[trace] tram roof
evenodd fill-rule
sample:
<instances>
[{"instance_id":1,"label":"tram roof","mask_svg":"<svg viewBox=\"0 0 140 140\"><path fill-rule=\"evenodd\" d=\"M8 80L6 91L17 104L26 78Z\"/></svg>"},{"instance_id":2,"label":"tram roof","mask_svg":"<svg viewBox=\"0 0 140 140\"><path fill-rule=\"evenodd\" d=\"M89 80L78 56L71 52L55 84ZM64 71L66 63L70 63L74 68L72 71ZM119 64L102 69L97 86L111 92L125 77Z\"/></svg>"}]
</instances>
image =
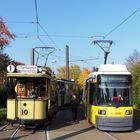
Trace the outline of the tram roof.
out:
<instances>
[{"instance_id":1,"label":"tram roof","mask_svg":"<svg viewBox=\"0 0 140 140\"><path fill-rule=\"evenodd\" d=\"M128 70L126 66L127 65L113 64L102 64L101 66L100 64L99 71L100 72L128 72Z\"/></svg>"},{"instance_id":2,"label":"tram roof","mask_svg":"<svg viewBox=\"0 0 140 140\"><path fill-rule=\"evenodd\" d=\"M93 77L99 75L131 75L131 73L129 72L92 72L88 75L91 77Z\"/></svg>"},{"instance_id":3,"label":"tram roof","mask_svg":"<svg viewBox=\"0 0 140 140\"><path fill-rule=\"evenodd\" d=\"M40 73L7 73L7 77L43 77L50 78L52 77L48 74Z\"/></svg>"},{"instance_id":4,"label":"tram roof","mask_svg":"<svg viewBox=\"0 0 140 140\"><path fill-rule=\"evenodd\" d=\"M92 72L88 75L86 79L90 78L91 77L97 77L97 75L131 75L131 73L130 73L125 65L120 65L110 64L106 64L104 65L100 65L99 70L98 71Z\"/></svg>"}]
</instances>

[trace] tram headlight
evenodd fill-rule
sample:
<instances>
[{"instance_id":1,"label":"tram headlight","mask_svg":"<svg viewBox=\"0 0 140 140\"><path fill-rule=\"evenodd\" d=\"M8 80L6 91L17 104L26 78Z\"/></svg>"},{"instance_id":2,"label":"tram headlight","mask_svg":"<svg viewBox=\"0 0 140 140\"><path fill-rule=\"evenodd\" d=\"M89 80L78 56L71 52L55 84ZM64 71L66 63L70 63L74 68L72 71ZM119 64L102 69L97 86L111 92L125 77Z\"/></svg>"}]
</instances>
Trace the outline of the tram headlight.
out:
<instances>
[{"instance_id":1,"label":"tram headlight","mask_svg":"<svg viewBox=\"0 0 140 140\"><path fill-rule=\"evenodd\" d=\"M132 115L132 110L126 110L125 113L127 115Z\"/></svg>"},{"instance_id":2,"label":"tram headlight","mask_svg":"<svg viewBox=\"0 0 140 140\"><path fill-rule=\"evenodd\" d=\"M38 72L42 72L42 68L38 68Z\"/></svg>"},{"instance_id":3,"label":"tram headlight","mask_svg":"<svg viewBox=\"0 0 140 140\"><path fill-rule=\"evenodd\" d=\"M102 115L106 115L106 110L98 110L98 114Z\"/></svg>"}]
</instances>

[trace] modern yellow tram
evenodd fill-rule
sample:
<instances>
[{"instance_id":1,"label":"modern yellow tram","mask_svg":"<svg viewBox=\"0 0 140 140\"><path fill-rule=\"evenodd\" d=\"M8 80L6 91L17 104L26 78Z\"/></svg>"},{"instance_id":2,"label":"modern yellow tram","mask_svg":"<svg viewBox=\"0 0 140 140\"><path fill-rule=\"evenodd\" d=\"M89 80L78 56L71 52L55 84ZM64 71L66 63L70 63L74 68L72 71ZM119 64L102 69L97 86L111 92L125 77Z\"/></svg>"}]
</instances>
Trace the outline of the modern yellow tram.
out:
<instances>
[{"instance_id":1,"label":"modern yellow tram","mask_svg":"<svg viewBox=\"0 0 140 140\"><path fill-rule=\"evenodd\" d=\"M100 66L98 71L94 72L91 72L88 76L85 81L84 96L85 114L88 121L97 128L101 130L116 131L129 131L133 129L133 110L132 106L131 87L131 82L132 76L130 72L129 73L125 65L111 65L105 64L107 65L102 65Z\"/></svg>"},{"instance_id":2,"label":"modern yellow tram","mask_svg":"<svg viewBox=\"0 0 140 140\"><path fill-rule=\"evenodd\" d=\"M37 123L44 122L47 118L51 117L53 114L57 109L57 96L55 90L51 90L52 85L51 87L52 76L50 71L46 68L38 67L34 65L21 65L17 66L9 65L7 68L8 72L7 75L9 88L8 92L7 107L7 120L12 121L17 120L20 124Z\"/></svg>"}]
</instances>

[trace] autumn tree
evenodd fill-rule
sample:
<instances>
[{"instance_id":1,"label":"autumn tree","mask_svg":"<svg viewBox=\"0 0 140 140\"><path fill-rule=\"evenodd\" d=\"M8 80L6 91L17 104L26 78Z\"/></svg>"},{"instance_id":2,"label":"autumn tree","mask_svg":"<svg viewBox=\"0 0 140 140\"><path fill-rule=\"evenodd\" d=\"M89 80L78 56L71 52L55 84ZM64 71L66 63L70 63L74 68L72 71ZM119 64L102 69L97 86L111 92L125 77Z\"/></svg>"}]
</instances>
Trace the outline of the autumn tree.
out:
<instances>
[{"instance_id":1,"label":"autumn tree","mask_svg":"<svg viewBox=\"0 0 140 140\"><path fill-rule=\"evenodd\" d=\"M138 64L136 63L140 61L140 53L136 50L134 50L132 55L128 56L128 58L126 58L126 64L128 68L134 67L132 66L136 64Z\"/></svg>"},{"instance_id":2,"label":"autumn tree","mask_svg":"<svg viewBox=\"0 0 140 140\"><path fill-rule=\"evenodd\" d=\"M15 35L10 32L4 22L2 18L0 16L0 81L2 81L3 77L4 77L7 64L10 60L9 56L7 54L3 53L4 48L9 44L11 39L15 39Z\"/></svg>"},{"instance_id":3,"label":"autumn tree","mask_svg":"<svg viewBox=\"0 0 140 140\"><path fill-rule=\"evenodd\" d=\"M87 68L84 68L80 74L78 79L78 83L79 83L81 87L83 87L84 81L87 76L90 72Z\"/></svg>"},{"instance_id":4,"label":"autumn tree","mask_svg":"<svg viewBox=\"0 0 140 140\"><path fill-rule=\"evenodd\" d=\"M11 39L15 39L15 35L9 31L2 18L0 16L0 51L2 51L6 45L7 46L9 44Z\"/></svg>"},{"instance_id":5,"label":"autumn tree","mask_svg":"<svg viewBox=\"0 0 140 140\"><path fill-rule=\"evenodd\" d=\"M74 65L70 66L69 70L70 70L69 74L70 72L70 79L75 81L78 82L78 79L81 72L80 67L77 65Z\"/></svg>"},{"instance_id":6,"label":"autumn tree","mask_svg":"<svg viewBox=\"0 0 140 140\"><path fill-rule=\"evenodd\" d=\"M69 67L69 79L72 80L76 81L77 83L80 74L81 72L80 67L77 65L73 65ZM66 79L66 66L62 66L64 67L61 67L57 69L58 73L57 72L57 77L60 78Z\"/></svg>"},{"instance_id":7,"label":"autumn tree","mask_svg":"<svg viewBox=\"0 0 140 140\"><path fill-rule=\"evenodd\" d=\"M57 78L66 79L66 66L61 66L63 67L57 68L58 73L57 74Z\"/></svg>"}]
</instances>

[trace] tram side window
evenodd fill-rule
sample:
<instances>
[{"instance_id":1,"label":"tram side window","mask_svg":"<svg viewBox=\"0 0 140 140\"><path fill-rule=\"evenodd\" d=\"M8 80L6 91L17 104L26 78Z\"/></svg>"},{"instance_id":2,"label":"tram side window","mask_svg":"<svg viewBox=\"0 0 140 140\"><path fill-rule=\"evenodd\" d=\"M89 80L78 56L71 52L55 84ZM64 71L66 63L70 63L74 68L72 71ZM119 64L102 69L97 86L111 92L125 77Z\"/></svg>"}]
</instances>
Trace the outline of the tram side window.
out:
<instances>
[{"instance_id":1,"label":"tram side window","mask_svg":"<svg viewBox=\"0 0 140 140\"><path fill-rule=\"evenodd\" d=\"M40 97L44 97L45 95L45 85L39 85L39 88L38 93Z\"/></svg>"},{"instance_id":2,"label":"tram side window","mask_svg":"<svg viewBox=\"0 0 140 140\"><path fill-rule=\"evenodd\" d=\"M56 104L57 99L56 101L57 98L56 95L56 90L54 85L52 83L51 85L51 94L50 92L51 100L51 105Z\"/></svg>"},{"instance_id":3,"label":"tram side window","mask_svg":"<svg viewBox=\"0 0 140 140\"><path fill-rule=\"evenodd\" d=\"M90 99L89 100L90 104L95 104L95 84L94 83L90 83L90 87L89 96Z\"/></svg>"},{"instance_id":4,"label":"tram side window","mask_svg":"<svg viewBox=\"0 0 140 140\"><path fill-rule=\"evenodd\" d=\"M38 96L41 97L47 97L51 95L48 95L50 82L48 79L40 79L40 83L38 85Z\"/></svg>"}]
</instances>

